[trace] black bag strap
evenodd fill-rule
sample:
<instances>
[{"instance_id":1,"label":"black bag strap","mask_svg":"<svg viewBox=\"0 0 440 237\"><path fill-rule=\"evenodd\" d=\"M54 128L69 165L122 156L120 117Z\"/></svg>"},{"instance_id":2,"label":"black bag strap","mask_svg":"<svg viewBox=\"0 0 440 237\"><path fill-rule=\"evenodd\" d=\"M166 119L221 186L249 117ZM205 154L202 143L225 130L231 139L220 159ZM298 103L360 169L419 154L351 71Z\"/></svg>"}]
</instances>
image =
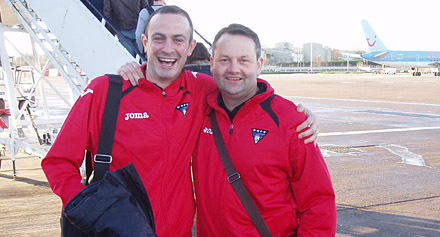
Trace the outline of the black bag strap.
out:
<instances>
[{"instance_id":1,"label":"black bag strap","mask_svg":"<svg viewBox=\"0 0 440 237\"><path fill-rule=\"evenodd\" d=\"M104 176L105 172L109 170L110 164L112 161L112 152L115 133L120 103L122 96L122 90L123 82L121 76L112 74L108 74L109 80L109 85L106 100L104 111L102 119L101 129L100 136L97 153L94 157L94 175L93 182L100 180ZM87 171L87 163L92 163L86 161L86 174L91 173L91 171Z\"/></svg>"},{"instance_id":2,"label":"black bag strap","mask_svg":"<svg viewBox=\"0 0 440 237\"><path fill-rule=\"evenodd\" d=\"M86 173L84 178L83 176L82 184L87 185L89 185L89 180L91 176L93 170L92 161L92 155L90 151L86 150L85 161L85 171Z\"/></svg>"},{"instance_id":3,"label":"black bag strap","mask_svg":"<svg viewBox=\"0 0 440 237\"><path fill-rule=\"evenodd\" d=\"M234 189L241 201L248 214L261 236L272 236L270 231L252 199L243 182L240 175L236 170L226 148L225 143L221 134L214 109L212 109L210 116L211 124L216 145L226 172L228 176L227 180L232 185Z\"/></svg>"}]
</instances>

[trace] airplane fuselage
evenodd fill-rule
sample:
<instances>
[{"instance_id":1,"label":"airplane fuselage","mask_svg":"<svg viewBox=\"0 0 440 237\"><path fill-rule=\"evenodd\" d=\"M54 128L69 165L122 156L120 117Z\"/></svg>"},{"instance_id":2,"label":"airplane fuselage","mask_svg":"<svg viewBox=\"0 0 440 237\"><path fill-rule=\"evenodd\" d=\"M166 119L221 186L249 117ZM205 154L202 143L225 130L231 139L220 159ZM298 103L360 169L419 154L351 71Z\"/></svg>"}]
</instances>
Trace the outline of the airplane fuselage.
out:
<instances>
[{"instance_id":1,"label":"airplane fuselage","mask_svg":"<svg viewBox=\"0 0 440 237\"><path fill-rule=\"evenodd\" d=\"M438 68L440 63L440 51L403 51L385 50L383 51L369 52L361 55L364 59L388 66L395 67L400 67L423 68Z\"/></svg>"}]
</instances>

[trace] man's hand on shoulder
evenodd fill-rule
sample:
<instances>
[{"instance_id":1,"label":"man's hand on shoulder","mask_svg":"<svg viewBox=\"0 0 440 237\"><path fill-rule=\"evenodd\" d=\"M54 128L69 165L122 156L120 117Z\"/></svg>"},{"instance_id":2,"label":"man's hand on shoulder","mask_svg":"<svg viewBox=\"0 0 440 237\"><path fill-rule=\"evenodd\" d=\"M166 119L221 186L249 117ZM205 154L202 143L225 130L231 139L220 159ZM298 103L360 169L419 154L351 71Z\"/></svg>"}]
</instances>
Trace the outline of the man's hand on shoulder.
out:
<instances>
[{"instance_id":1,"label":"man's hand on shoulder","mask_svg":"<svg viewBox=\"0 0 440 237\"><path fill-rule=\"evenodd\" d=\"M118 69L116 73L124 78L124 80L128 80L133 86L137 86L138 84L138 80L142 78L145 78L142 69L143 66L146 65L146 62L143 62L141 67L138 63L134 62L130 62L123 65Z\"/></svg>"},{"instance_id":2,"label":"man's hand on shoulder","mask_svg":"<svg viewBox=\"0 0 440 237\"><path fill-rule=\"evenodd\" d=\"M304 112L304 113L307 117L307 119L301 124L297 127L297 132L301 132L302 130L307 129L301 133L299 133L298 138L300 139L308 137L304 141L305 145L306 144L313 142L316 144L316 141L319 133L318 126L318 122L316 117L310 110L305 107L304 107L301 103L297 105L297 111L300 112Z\"/></svg>"}]
</instances>

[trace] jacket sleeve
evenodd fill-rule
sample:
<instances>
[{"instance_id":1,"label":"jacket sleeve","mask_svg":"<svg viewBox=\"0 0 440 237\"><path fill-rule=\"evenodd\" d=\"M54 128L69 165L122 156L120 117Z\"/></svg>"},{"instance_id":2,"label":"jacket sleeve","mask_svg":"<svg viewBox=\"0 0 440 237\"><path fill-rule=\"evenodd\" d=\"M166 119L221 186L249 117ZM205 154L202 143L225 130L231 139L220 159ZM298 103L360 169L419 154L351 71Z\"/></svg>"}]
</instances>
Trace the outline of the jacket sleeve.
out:
<instances>
[{"instance_id":1,"label":"jacket sleeve","mask_svg":"<svg viewBox=\"0 0 440 237\"><path fill-rule=\"evenodd\" d=\"M336 221L337 217L335 200L335 196L329 172L318 146L313 144L304 144L304 141L297 138L296 132L290 137L290 161L292 166L293 172L292 186L294 195L298 206L298 236L335 236L336 230Z\"/></svg>"},{"instance_id":2,"label":"jacket sleeve","mask_svg":"<svg viewBox=\"0 0 440 237\"><path fill-rule=\"evenodd\" d=\"M147 9L143 8L139 13L136 29L135 34L136 42L141 53L145 53L143 51L143 43L141 37L145 30L146 22L149 16L149 13Z\"/></svg>"},{"instance_id":3,"label":"jacket sleeve","mask_svg":"<svg viewBox=\"0 0 440 237\"><path fill-rule=\"evenodd\" d=\"M76 102L69 113L54 143L44 159L42 161L42 167L45 174L54 193L62 199L63 207L79 192L85 187L81 183L82 178L79 169L84 160L85 150L87 149L92 151L91 140L91 130L95 129L99 125L101 121L97 122L96 115L98 117L101 109L100 102L93 97L100 93L92 87L90 85Z\"/></svg>"}]
</instances>

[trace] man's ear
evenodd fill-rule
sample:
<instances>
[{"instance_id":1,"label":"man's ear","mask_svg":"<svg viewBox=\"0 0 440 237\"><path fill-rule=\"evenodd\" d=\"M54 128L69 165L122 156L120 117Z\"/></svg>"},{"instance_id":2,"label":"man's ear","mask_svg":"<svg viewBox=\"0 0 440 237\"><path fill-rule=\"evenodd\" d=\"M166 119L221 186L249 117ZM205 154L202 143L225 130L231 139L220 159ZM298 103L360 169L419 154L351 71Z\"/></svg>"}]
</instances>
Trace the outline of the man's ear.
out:
<instances>
[{"instance_id":1,"label":"man's ear","mask_svg":"<svg viewBox=\"0 0 440 237\"><path fill-rule=\"evenodd\" d=\"M263 63L263 59L261 56L257 61L257 75L259 76L261 74Z\"/></svg>"},{"instance_id":2,"label":"man's ear","mask_svg":"<svg viewBox=\"0 0 440 237\"><path fill-rule=\"evenodd\" d=\"M210 63L211 67L210 65L210 71L213 76L213 64L214 60L213 55L211 55L210 59Z\"/></svg>"},{"instance_id":3,"label":"man's ear","mask_svg":"<svg viewBox=\"0 0 440 237\"><path fill-rule=\"evenodd\" d=\"M190 56L192 53L197 43L196 40L193 39L190 43L188 52L187 56Z\"/></svg>"},{"instance_id":4,"label":"man's ear","mask_svg":"<svg viewBox=\"0 0 440 237\"><path fill-rule=\"evenodd\" d=\"M148 40L145 34L142 34L141 37L143 44L144 49L144 53L146 53L146 51L147 47L146 47Z\"/></svg>"}]
</instances>

